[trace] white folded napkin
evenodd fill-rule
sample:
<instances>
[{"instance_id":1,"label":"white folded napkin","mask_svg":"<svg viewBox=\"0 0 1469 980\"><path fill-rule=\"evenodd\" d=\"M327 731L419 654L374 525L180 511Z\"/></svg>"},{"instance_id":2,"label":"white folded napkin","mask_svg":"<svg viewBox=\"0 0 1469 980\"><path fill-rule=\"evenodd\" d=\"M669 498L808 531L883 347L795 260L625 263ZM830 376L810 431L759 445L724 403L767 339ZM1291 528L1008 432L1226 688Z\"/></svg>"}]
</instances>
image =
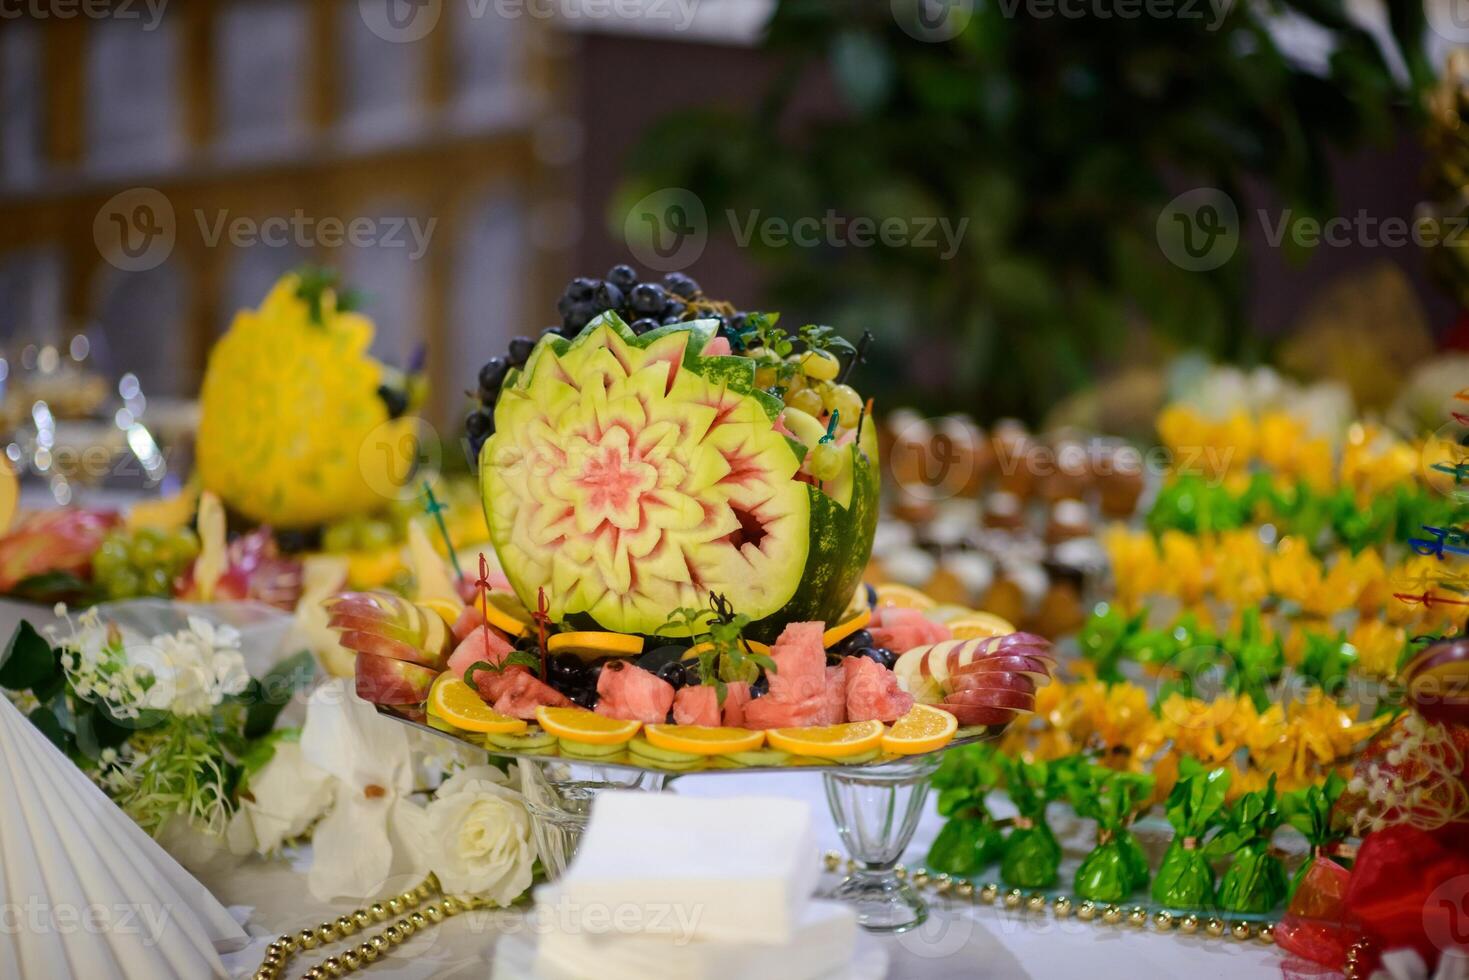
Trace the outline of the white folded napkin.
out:
<instances>
[{"instance_id":1,"label":"white folded napkin","mask_svg":"<svg viewBox=\"0 0 1469 980\"><path fill-rule=\"evenodd\" d=\"M700 799L665 793L605 792L596 798L588 827L571 866L557 884L563 900L578 910L579 928L588 931L631 931L612 922L636 923L638 932L694 939L780 946L790 943L817 881L819 860L809 804L794 799L750 797Z\"/></svg>"},{"instance_id":2,"label":"white folded napkin","mask_svg":"<svg viewBox=\"0 0 1469 980\"><path fill-rule=\"evenodd\" d=\"M0 977L92 978L185 976L202 978L227 976L217 952L243 947L248 938L221 904L114 804L9 702L0 696L0 777L7 786L5 811L0 816L0 907L18 911L17 928L0 943Z\"/></svg>"},{"instance_id":3,"label":"white folded napkin","mask_svg":"<svg viewBox=\"0 0 1469 980\"><path fill-rule=\"evenodd\" d=\"M651 933L616 929L594 932L581 928L580 909L568 902L554 885L538 889L532 927L539 936L535 962L536 980L679 980L746 980L778 977L782 980L813 980L835 974L850 962L857 936L854 910L841 903L814 900L807 903L789 928L790 940L777 945L704 940L673 933Z\"/></svg>"}]
</instances>

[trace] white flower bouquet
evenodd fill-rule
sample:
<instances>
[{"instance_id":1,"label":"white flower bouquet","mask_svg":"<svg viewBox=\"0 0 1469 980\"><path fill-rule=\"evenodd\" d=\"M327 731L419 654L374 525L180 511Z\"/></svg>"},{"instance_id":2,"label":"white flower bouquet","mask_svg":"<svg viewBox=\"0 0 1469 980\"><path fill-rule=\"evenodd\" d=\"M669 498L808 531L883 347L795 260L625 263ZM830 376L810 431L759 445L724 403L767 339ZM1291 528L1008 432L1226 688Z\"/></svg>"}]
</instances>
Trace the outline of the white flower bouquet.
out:
<instances>
[{"instance_id":1,"label":"white flower bouquet","mask_svg":"<svg viewBox=\"0 0 1469 980\"><path fill-rule=\"evenodd\" d=\"M178 816L205 834L222 835L236 806L236 788L244 773L268 760L271 728L293 693L310 683L316 668L308 653L283 659L257 680L248 673L240 630L205 608L173 604L169 629L165 618L147 617L157 631L142 631L126 617L106 618L96 607L71 620L59 609L65 625L42 633L24 622L0 654L0 686L28 717L144 829L156 835Z\"/></svg>"}]
</instances>

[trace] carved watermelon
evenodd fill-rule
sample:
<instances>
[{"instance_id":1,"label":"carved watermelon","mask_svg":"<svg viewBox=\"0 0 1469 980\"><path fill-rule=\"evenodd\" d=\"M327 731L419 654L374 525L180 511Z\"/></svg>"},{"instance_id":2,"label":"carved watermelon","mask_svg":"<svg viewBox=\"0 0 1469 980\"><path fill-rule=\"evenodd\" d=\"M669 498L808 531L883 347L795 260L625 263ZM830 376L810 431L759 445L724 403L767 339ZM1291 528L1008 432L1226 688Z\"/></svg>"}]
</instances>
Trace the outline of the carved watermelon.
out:
<instances>
[{"instance_id":1,"label":"carved watermelon","mask_svg":"<svg viewBox=\"0 0 1469 980\"><path fill-rule=\"evenodd\" d=\"M522 369L508 374L494 413L495 430L480 455L481 479L491 536L505 573L521 600L532 608L544 587L553 619L622 632L650 634L660 630L676 608L707 605L710 592L723 593L737 609L757 621L750 636L771 639L790 621L834 620L845 610L868 560L877 516L878 477L872 424L845 447L844 471L820 490L799 473L807 449L795 429L780 422L784 405L754 385L754 362L740 356L701 356L715 333L712 321L681 322L636 337L614 313L595 319L576 338L543 337Z\"/></svg>"}]
</instances>

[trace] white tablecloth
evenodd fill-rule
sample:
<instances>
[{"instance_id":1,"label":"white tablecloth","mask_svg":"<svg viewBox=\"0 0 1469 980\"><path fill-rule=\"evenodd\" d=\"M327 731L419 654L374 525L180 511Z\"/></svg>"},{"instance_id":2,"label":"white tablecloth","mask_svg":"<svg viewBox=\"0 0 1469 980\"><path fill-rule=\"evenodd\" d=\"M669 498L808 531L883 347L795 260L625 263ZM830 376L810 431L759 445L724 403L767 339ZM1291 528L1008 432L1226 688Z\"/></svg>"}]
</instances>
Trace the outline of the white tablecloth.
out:
<instances>
[{"instance_id":1,"label":"white tablecloth","mask_svg":"<svg viewBox=\"0 0 1469 980\"><path fill-rule=\"evenodd\" d=\"M1193 936L1189 937L1084 923L935 898L930 894L933 912L925 925L907 934L880 938L891 958L891 980L939 980L943 978L1077 978L1081 980L1133 980L1140 977L1235 980L1281 977L1282 955L1276 948ZM200 877L225 904L249 908L248 928L263 938L227 961L238 976L248 976L258 964L266 943L285 930L297 931L348 909L316 902L305 888L304 877L283 861L252 861L231 870L205 871ZM419 980L430 977L488 979L496 939L506 931L526 928L526 920L516 911L465 914L408 941L362 975L383 980ZM822 848L840 849L817 773L788 773L681 777L673 783L677 792L714 796L744 794L787 795L809 800L817 813ZM911 848L910 866L918 863L942 823L931 801ZM314 954L292 962L292 976L323 957Z\"/></svg>"}]
</instances>

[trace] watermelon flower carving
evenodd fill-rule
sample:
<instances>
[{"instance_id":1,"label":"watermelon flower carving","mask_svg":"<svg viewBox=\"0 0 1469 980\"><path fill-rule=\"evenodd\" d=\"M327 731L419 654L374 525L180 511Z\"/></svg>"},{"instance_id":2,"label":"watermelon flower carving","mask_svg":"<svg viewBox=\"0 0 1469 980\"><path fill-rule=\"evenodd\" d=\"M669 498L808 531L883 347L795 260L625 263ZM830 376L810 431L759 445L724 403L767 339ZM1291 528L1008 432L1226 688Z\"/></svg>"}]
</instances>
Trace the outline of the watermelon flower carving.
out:
<instances>
[{"instance_id":1,"label":"watermelon flower carving","mask_svg":"<svg viewBox=\"0 0 1469 980\"><path fill-rule=\"evenodd\" d=\"M615 315L596 320L572 341L545 338L522 370L509 376L495 411L495 432L480 457L491 535L508 579L529 606L545 588L553 622L584 615L609 630L652 634L665 624L672 609L705 605L711 592L726 593L740 611L757 621L780 612L799 594L815 536L854 531L831 526L838 512L848 521L855 509L837 504L797 477L805 448L776 426L781 402L754 387L754 365L747 358L699 355L713 335L710 324L681 324L634 337ZM861 551L858 574L870 548L871 528L865 528L865 542L846 550ZM810 600L827 606L838 600L823 588ZM855 579L832 611L837 614L851 594ZM823 498L829 509L813 508L813 497Z\"/></svg>"}]
</instances>

